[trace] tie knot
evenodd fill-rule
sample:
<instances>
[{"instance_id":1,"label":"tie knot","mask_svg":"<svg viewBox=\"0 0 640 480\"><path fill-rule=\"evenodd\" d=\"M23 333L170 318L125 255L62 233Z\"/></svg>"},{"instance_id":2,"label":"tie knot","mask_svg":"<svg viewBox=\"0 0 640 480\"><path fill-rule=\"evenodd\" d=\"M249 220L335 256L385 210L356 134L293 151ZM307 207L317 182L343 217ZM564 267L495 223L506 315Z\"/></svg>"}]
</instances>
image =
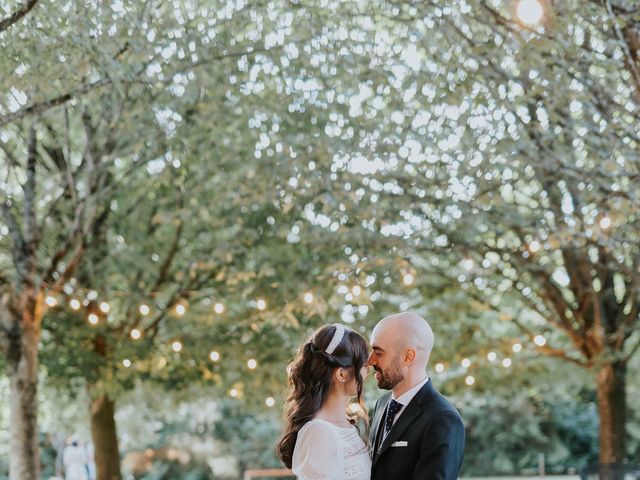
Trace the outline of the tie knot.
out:
<instances>
[{"instance_id":1,"label":"tie knot","mask_svg":"<svg viewBox=\"0 0 640 480\"><path fill-rule=\"evenodd\" d=\"M403 406L404 405L398 402L394 399L392 399L389 405L389 412L394 416L398 413Z\"/></svg>"}]
</instances>

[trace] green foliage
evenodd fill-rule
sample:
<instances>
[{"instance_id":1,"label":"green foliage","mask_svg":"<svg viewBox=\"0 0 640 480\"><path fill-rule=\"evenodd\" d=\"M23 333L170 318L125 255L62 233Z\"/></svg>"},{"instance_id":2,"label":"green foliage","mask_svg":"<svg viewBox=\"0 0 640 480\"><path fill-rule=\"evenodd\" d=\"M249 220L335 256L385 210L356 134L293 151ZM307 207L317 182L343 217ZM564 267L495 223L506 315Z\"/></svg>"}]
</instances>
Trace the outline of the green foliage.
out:
<instances>
[{"instance_id":1,"label":"green foliage","mask_svg":"<svg viewBox=\"0 0 640 480\"><path fill-rule=\"evenodd\" d=\"M244 406L240 406L231 402L225 402L221 408L221 418L213 426L213 434L215 438L224 443L224 452L236 457L241 471L258 468L282 468L282 465L275 455L275 444L280 434L279 412L272 412L255 413L255 409L248 409Z\"/></svg>"},{"instance_id":2,"label":"green foliage","mask_svg":"<svg viewBox=\"0 0 640 480\"><path fill-rule=\"evenodd\" d=\"M44 316L41 354L49 384L75 394L88 385L115 398L139 394L141 404L154 384L175 395L199 387L218 400L234 391L246 407L257 408L268 395L281 400L286 362L298 344L319 324L342 320L366 334L379 318L398 309L415 309L431 321L439 338L431 364L442 363L446 373L432 375L468 409L475 439L504 446L504 454L472 453L471 465L497 472L530 468L545 440L551 439L558 453L549 460L558 469L588 461L593 452L592 406L574 399L554 399L553 380L539 380L557 365L534 361L536 351L589 367L632 357L638 347L638 92L640 88L630 49L638 24L625 1L614 2L611 12L598 2L554 1L543 26L524 29L504 2L494 9L495 2L235 2L121 2L49 2L0 35L0 92L1 200L15 212L16 225L0 225L0 294L23 291L14 232L27 229L28 150L35 150L37 243L28 284L59 300ZM263 422L229 411L238 427L257 428ZM631 450L638 453L637 412L631 412ZM485 360L489 352L514 362L511 371ZM592 381L580 373L570 388L575 396ZM465 376L474 375L473 400L466 395ZM235 441L221 424L216 432L231 444ZM535 347L530 340L543 333L547 344ZM67 307L72 298L84 303L78 312ZM511 350L517 341L525 346L519 357ZM506 385L526 388L515 397ZM513 425L515 441L509 447L507 433ZM248 370L248 359L257 359L257 370ZM301 296L309 290L315 295L309 304ZM87 323L89 313L97 315L97 326ZM109 302L109 313L99 311L101 301ZM472 359L469 369L459 367L463 358ZM148 316L139 311L141 303L151 307ZM215 303L224 303L224 313L215 313Z\"/></svg>"},{"instance_id":3,"label":"green foliage","mask_svg":"<svg viewBox=\"0 0 640 480\"><path fill-rule=\"evenodd\" d=\"M598 462L598 436L597 411L593 402L586 402L582 399L559 401L551 398L537 402L525 393L506 398L487 393L473 406L465 406L463 413L467 427L467 448L465 452L464 471L470 476L489 475L503 475L516 473L528 475L537 473L539 454L545 454L545 470L551 474L565 474L572 469L576 471L590 463Z\"/></svg>"},{"instance_id":4,"label":"green foliage","mask_svg":"<svg viewBox=\"0 0 640 480\"><path fill-rule=\"evenodd\" d=\"M267 408L262 400L262 407L237 399L219 400L212 389L194 386L182 391L165 392L159 388L140 385L138 389L127 393L122 397L118 417L125 466L132 475L137 471L128 466L135 464L131 459L143 452L153 452L152 457L153 470L146 474L157 475L165 469L181 468L186 473L207 461L216 478L237 478L244 469L279 465L274 454L274 444L279 432L279 410L272 408ZM263 392L256 391L253 395L260 397Z\"/></svg>"},{"instance_id":5,"label":"green foliage","mask_svg":"<svg viewBox=\"0 0 640 480\"><path fill-rule=\"evenodd\" d=\"M188 480L207 480L219 478L212 473L210 468L206 464L198 466L191 463L184 465L176 461L170 462L162 462L154 463L152 470L149 473L139 477L133 477L142 480L169 480L177 478Z\"/></svg>"}]
</instances>

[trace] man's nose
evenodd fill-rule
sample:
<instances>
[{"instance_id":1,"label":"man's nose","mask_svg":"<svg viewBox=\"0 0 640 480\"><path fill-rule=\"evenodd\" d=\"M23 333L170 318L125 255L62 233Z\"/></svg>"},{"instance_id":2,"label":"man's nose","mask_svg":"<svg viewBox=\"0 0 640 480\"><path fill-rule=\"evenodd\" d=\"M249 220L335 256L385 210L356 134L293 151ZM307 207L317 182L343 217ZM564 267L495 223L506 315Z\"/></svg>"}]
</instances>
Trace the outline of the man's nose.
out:
<instances>
[{"instance_id":1,"label":"man's nose","mask_svg":"<svg viewBox=\"0 0 640 480\"><path fill-rule=\"evenodd\" d=\"M375 364L374 357L373 353L372 352L369 356L367 363L367 366L373 366Z\"/></svg>"}]
</instances>

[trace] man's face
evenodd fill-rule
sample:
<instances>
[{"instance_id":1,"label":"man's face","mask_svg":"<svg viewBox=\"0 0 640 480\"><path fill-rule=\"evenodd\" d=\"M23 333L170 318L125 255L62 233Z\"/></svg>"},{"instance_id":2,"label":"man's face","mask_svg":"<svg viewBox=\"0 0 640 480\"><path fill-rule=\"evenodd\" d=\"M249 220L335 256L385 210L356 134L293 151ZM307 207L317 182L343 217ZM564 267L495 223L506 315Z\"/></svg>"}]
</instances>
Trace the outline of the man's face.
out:
<instances>
[{"instance_id":1,"label":"man's face","mask_svg":"<svg viewBox=\"0 0 640 480\"><path fill-rule=\"evenodd\" d=\"M372 351L369 358L368 363L375 370L375 377L378 387L382 389L391 390L405 378L401 357L401 353L380 335L374 330L371 341L372 347Z\"/></svg>"}]
</instances>

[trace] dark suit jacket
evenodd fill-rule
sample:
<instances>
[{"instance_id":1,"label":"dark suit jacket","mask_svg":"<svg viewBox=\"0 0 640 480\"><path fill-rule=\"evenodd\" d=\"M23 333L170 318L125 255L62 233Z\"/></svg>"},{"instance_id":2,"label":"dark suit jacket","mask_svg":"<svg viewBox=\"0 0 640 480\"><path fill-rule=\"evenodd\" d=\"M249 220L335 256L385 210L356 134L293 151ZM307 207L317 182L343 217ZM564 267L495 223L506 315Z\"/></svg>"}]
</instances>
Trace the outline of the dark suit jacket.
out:
<instances>
[{"instance_id":1,"label":"dark suit jacket","mask_svg":"<svg viewBox=\"0 0 640 480\"><path fill-rule=\"evenodd\" d=\"M391 396L391 392L384 395L377 401L372 417L372 428L370 434L370 443L372 451L372 480L456 480L462 464L465 438L463 422L456 408L437 391L429 380L418 392L399 417L378 449L374 451L378 436L382 434L382 421Z\"/></svg>"}]
</instances>

